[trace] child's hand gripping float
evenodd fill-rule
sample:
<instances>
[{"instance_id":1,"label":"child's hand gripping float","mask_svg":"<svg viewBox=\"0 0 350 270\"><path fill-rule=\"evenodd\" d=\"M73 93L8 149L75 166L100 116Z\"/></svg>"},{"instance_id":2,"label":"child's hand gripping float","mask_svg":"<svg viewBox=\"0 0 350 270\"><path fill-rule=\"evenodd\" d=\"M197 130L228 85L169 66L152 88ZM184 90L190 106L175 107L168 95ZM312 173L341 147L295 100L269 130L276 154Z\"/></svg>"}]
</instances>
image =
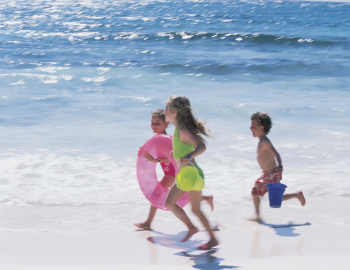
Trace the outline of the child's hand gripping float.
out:
<instances>
[{"instance_id":1,"label":"child's hand gripping float","mask_svg":"<svg viewBox=\"0 0 350 270\"><path fill-rule=\"evenodd\" d=\"M169 189L163 187L159 182L157 178L156 171L156 162L148 162L144 155L145 151L155 158L159 158L164 157L168 158L174 167L177 168L177 165L174 159L171 155L172 147L172 136L165 134L159 134L152 137L146 141L144 145L140 149L137 161L137 176L140 187L143 193L153 206L163 210L168 210L164 204L167 196L169 192ZM177 205L183 207L190 201L187 192L177 201Z\"/></svg>"}]
</instances>

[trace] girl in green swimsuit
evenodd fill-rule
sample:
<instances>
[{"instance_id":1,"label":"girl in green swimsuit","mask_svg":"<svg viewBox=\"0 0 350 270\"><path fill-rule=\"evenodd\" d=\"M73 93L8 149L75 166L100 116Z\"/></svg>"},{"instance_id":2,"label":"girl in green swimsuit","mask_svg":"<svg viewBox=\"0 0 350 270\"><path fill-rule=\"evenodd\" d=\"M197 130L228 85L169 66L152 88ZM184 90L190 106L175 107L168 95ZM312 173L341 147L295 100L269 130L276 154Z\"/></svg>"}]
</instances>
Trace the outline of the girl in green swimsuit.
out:
<instances>
[{"instance_id":1,"label":"girl in green swimsuit","mask_svg":"<svg viewBox=\"0 0 350 270\"><path fill-rule=\"evenodd\" d=\"M204 152L206 148L202 134L209 137L203 123L196 119L193 115L190 102L186 97L172 96L167 102L165 112L166 121L170 121L174 125L176 129L174 133L173 144L173 156L176 160L178 164L178 170L185 166L191 166L189 163L193 164L197 169L202 178L204 179L204 175L202 171L198 166L194 158ZM187 241L192 235L198 232L198 230L189 219L183 209L176 204L178 199L186 193L180 189L174 184L171 189L164 205L177 216L187 226L189 231L185 237L181 242ZM200 208L200 203L202 199L201 191L195 191L193 190L188 192L194 214L197 215L208 232L210 236L210 241L199 248L199 249L208 250L219 244L217 241L207 219L202 212Z\"/></svg>"}]
</instances>

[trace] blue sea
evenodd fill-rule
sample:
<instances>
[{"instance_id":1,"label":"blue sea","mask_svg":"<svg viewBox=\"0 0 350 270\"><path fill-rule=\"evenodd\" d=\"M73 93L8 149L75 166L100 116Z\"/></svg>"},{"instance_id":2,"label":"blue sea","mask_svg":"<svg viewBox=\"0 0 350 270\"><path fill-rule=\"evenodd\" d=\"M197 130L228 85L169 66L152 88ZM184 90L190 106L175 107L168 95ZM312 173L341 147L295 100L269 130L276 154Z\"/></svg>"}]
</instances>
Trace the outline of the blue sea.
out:
<instances>
[{"instance_id":1,"label":"blue sea","mask_svg":"<svg viewBox=\"0 0 350 270\"><path fill-rule=\"evenodd\" d=\"M273 128L269 137L282 157L284 167L283 182L290 192L303 190L308 204L302 208L298 201L286 201L281 209L270 209L265 197L262 212L267 221L286 221L349 224L349 213L346 206L350 203L350 119L350 3L341 2L271 1L101 1L28 1L4 0L0 5L0 232L76 232L134 230L132 223L145 220L150 206L139 189L136 176L136 157L139 147L153 134L150 127L151 111L164 107L168 98L175 94L187 96L199 118L206 121L212 137L207 139L207 151L197 159L206 176L206 187L203 192L214 195L215 209L213 213L203 206L212 223L227 229L257 226L245 220L253 212L250 190L261 172L256 161L257 139L250 133L250 115L257 111L266 111L272 116ZM158 229L182 227L181 223L170 212L158 211L154 225ZM172 134L174 129L171 125L167 133Z\"/></svg>"}]
</instances>

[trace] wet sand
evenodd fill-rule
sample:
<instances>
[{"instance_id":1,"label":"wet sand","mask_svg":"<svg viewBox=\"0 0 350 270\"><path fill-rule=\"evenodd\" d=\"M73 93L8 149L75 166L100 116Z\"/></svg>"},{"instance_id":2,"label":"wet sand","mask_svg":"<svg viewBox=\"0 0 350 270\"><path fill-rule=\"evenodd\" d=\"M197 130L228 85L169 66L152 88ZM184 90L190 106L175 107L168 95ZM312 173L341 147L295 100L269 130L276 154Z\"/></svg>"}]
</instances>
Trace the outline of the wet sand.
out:
<instances>
[{"instance_id":1,"label":"wet sand","mask_svg":"<svg viewBox=\"0 0 350 270\"><path fill-rule=\"evenodd\" d=\"M58 269L71 270L82 270L99 269L103 270L116 269L166 269L219 269L281 269L282 265L284 269L347 269L350 264L350 227L327 224L320 225L304 224L264 224L260 227L236 230L224 230L216 232L221 243L217 248L209 251L200 251L195 248L207 242L207 232L201 231L185 243L178 243L185 233L173 230L162 231L138 231L130 232L75 234L32 233L4 233L0 235L0 265L2 269L13 270L54 270Z\"/></svg>"}]
</instances>

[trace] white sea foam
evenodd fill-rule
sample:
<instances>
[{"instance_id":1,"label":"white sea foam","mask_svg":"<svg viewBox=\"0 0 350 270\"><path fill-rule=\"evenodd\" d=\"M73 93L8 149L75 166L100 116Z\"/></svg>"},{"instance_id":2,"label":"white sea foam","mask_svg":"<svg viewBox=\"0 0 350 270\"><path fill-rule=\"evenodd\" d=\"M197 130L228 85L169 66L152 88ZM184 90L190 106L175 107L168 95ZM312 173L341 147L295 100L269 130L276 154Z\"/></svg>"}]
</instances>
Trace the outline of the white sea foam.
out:
<instances>
[{"instance_id":1,"label":"white sea foam","mask_svg":"<svg viewBox=\"0 0 350 270\"><path fill-rule=\"evenodd\" d=\"M86 27L88 25L84 23L74 22L65 22L63 23L62 24L62 25L66 25L70 27L69 28L73 29L80 30Z\"/></svg>"},{"instance_id":2,"label":"white sea foam","mask_svg":"<svg viewBox=\"0 0 350 270\"><path fill-rule=\"evenodd\" d=\"M6 21L2 23L5 23L3 24L12 25L16 25L24 23L21 21Z\"/></svg>"},{"instance_id":3,"label":"white sea foam","mask_svg":"<svg viewBox=\"0 0 350 270\"><path fill-rule=\"evenodd\" d=\"M110 67L101 67L99 68L95 68L98 70L104 72L106 72L110 70Z\"/></svg>"},{"instance_id":4,"label":"white sea foam","mask_svg":"<svg viewBox=\"0 0 350 270\"><path fill-rule=\"evenodd\" d=\"M63 80L67 80L67 81L72 79L74 77L70 75L62 75L61 78L65 79Z\"/></svg>"},{"instance_id":5,"label":"white sea foam","mask_svg":"<svg viewBox=\"0 0 350 270\"><path fill-rule=\"evenodd\" d=\"M14 85L25 84L24 80L20 80L14 83L10 83L10 85Z\"/></svg>"},{"instance_id":6,"label":"white sea foam","mask_svg":"<svg viewBox=\"0 0 350 270\"><path fill-rule=\"evenodd\" d=\"M70 69L70 67L55 67L49 66L51 67L39 67L34 69L44 72L52 73L56 73L58 71L63 70Z\"/></svg>"},{"instance_id":7,"label":"white sea foam","mask_svg":"<svg viewBox=\"0 0 350 270\"><path fill-rule=\"evenodd\" d=\"M325 129L321 130L323 131L336 136L338 138L345 137L343 136L347 136L349 135L341 132L338 132Z\"/></svg>"},{"instance_id":8,"label":"white sea foam","mask_svg":"<svg viewBox=\"0 0 350 270\"><path fill-rule=\"evenodd\" d=\"M309 42L310 43L314 41L311 39L299 39L298 42Z\"/></svg>"},{"instance_id":9,"label":"white sea foam","mask_svg":"<svg viewBox=\"0 0 350 270\"><path fill-rule=\"evenodd\" d=\"M40 98L36 97L32 97L31 100L42 100L46 99L46 97Z\"/></svg>"},{"instance_id":10,"label":"white sea foam","mask_svg":"<svg viewBox=\"0 0 350 270\"><path fill-rule=\"evenodd\" d=\"M41 81L46 84L56 83L59 81L53 78L47 80Z\"/></svg>"},{"instance_id":11,"label":"white sea foam","mask_svg":"<svg viewBox=\"0 0 350 270\"><path fill-rule=\"evenodd\" d=\"M102 83L107 81L108 79L108 77L100 76L102 77L85 77L80 79L84 81L86 82L89 82Z\"/></svg>"},{"instance_id":12,"label":"white sea foam","mask_svg":"<svg viewBox=\"0 0 350 270\"><path fill-rule=\"evenodd\" d=\"M132 223L146 218L149 205L143 196L136 182L135 157L129 157L124 155L122 159L104 154L85 154L81 151L52 151L47 148L28 151L11 150L0 154L0 160L3 165L0 170L2 176L0 180L6 192L0 194L0 213L13 212L6 222L2 222L1 231L43 232L48 230L58 232L79 232L121 230L133 230ZM213 149L212 141L208 142L210 149L206 156L200 157L198 161L205 173L206 187L203 194L214 194L216 210L213 216L205 204L204 208L212 223L225 228L242 228L255 225L244 220L253 212L253 206L249 195L249 191L260 174L255 160L249 157L256 140L247 139L240 146L230 149L230 157L223 152ZM350 186L334 173L339 164L330 164L326 167L320 162L319 155L310 155L304 156L299 154L299 159L307 161L307 166L290 165L290 157L285 157L285 170L283 181L291 192L302 189L309 200L309 208L321 209L327 209L327 215L309 217L307 221L322 222L337 219L335 214L342 210L332 211L339 203L344 203L350 195ZM285 203L279 214L298 220L304 220L305 210L296 202ZM159 212L154 225L163 228L172 228L174 217L170 214ZM275 213L269 209L265 198L262 203L262 210L265 217L273 218ZM18 219L23 218L26 213L30 215L37 215L45 217L39 220L29 219L25 222L18 223ZM284 152L282 145L276 144L283 156ZM309 182L317 178L317 186ZM343 219L347 216L343 210ZM187 206L186 211L192 216ZM336 193L339 199L333 198ZM326 201L331 199L332 204ZM85 224L82 228L81 221ZM315 150L319 149L315 144Z\"/></svg>"},{"instance_id":13,"label":"white sea foam","mask_svg":"<svg viewBox=\"0 0 350 270\"><path fill-rule=\"evenodd\" d=\"M144 102L149 101L154 99L150 97L134 96L119 96L122 98L129 98L135 101L136 100Z\"/></svg>"}]
</instances>

